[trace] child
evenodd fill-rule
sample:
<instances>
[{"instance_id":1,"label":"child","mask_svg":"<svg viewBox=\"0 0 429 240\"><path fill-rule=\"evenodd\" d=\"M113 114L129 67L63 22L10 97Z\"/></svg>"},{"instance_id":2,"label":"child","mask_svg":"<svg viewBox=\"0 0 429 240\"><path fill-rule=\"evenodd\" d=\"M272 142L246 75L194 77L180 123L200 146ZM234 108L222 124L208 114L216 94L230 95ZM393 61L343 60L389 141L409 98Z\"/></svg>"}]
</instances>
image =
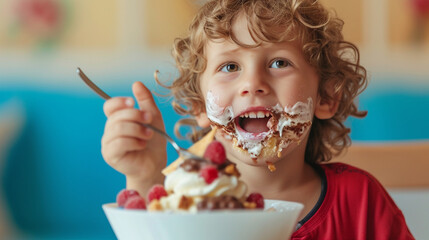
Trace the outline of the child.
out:
<instances>
[{"instance_id":1,"label":"child","mask_svg":"<svg viewBox=\"0 0 429 240\"><path fill-rule=\"evenodd\" d=\"M173 53L180 75L169 87L175 97L174 108L178 113L191 115L204 134L212 127L217 127L215 138L225 146L229 159L237 164L243 179L249 186L249 192L261 192L265 198L302 202L304 206L297 228L291 239L413 239L401 212L377 180L362 170L340 163L322 164L341 152L349 143L349 130L342 124L349 115L362 117L367 113L358 111L353 99L365 88L367 82L366 71L359 63L359 51L353 44L343 40L341 32L343 22L328 13L317 0L213 0L206 3L193 20L188 37L176 40ZM107 163L126 176L127 188L137 189L143 196L152 184L164 182L161 171L166 165L166 141L151 130L140 126L137 122L150 123L164 130L162 117L148 89L141 82L136 82L132 89L140 109L134 109L133 99L118 97L108 100L103 107L108 118L102 142L102 153Z\"/></svg>"}]
</instances>

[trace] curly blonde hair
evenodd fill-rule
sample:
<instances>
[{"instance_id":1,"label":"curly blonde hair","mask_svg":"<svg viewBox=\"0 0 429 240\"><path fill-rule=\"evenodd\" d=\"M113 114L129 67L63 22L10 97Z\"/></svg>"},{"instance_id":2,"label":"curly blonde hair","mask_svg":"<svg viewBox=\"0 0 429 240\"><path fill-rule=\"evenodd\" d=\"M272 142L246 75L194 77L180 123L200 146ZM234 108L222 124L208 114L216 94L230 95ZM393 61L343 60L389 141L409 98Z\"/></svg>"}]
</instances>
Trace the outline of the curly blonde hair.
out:
<instances>
[{"instance_id":1,"label":"curly blonde hair","mask_svg":"<svg viewBox=\"0 0 429 240\"><path fill-rule=\"evenodd\" d=\"M342 33L343 21L327 10L316 0L210 0L202 7L191 23L189 36L175 40L173 54L180 75L167 87L174 97L173 107L179 114L192 116L205 111L205 104L199 83L199 78L206 68L205 47L208 40L221 39L228 39L241 46L250 48L255 47L264 42L300 41L303 52L309 64L315 68L320 78L319 93L323 101L339 101L338 110L333 118L325 120L314 118L306 148L305 161L311 163L329 161L332 157L341 153L351 142L349 135L350 129L345 126L344 122L348 116L364 117L366 112L359 111L354 100L367 86L367 74L365 68L360 65L359 51L355 45L344 40ZM252 46L246 45L238 41L234 35L231 27L235 18L239 13L243 13L247 19L249 31L256 44ZM210 129L196 129L196 122L192 118L180 120L176 126L189 125L193 128L192 140L196 141Z\"/></svg>"}]
</instances>

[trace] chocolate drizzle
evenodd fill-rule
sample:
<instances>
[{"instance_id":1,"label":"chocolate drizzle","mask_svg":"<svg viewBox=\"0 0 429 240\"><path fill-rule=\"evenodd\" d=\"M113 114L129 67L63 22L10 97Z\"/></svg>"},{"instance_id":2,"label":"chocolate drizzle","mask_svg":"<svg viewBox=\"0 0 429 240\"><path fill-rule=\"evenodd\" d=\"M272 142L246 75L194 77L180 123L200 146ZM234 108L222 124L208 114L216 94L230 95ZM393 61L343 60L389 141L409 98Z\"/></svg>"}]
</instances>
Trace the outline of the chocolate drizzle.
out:
<instances>
[{"instance_id":1,"label":"chocolate drizzle","mask_svg":"<svg viewBox=\"0 0 429 240\"><path fill-rule=\"evenodd\" d=\"M186 172L197 172L204 166L208 164L207 162L203 162L199 160L193 159L186 159L184 162L179 165L179 167L183 168Z\"/></svg>"},{"instance_id":2,"label":"chocolate drizzle","mask_svg":"<svg viewBox=\"0 0 429 240\"><path fill-rule=\"evenodd\" d=\"M207 160L205 161L193 159L186 159L178 166L183 169L187 172L198 172L203 168L206 166L210 165L211 166L215 166L219 172L221 174L229 176L235 176L239 177L241 175L236 167L236 164L226 159L225 163L221 164L214 164Z\"/></svg>"},{"instance_id":3,"label":"chocolate drizzle","mask_svg":"<svg viewBox=\"0 0 429 240\"><path fill-rule=\"evenodd\" d=\"M197 204L197 208L199 211L204 210L221 210L225 209L229 210L234 209L243 209L244 207L243 203L235 197L233 196L229 196L225 196L209 197L205 198Z\"/></svg>"}]
</instances>

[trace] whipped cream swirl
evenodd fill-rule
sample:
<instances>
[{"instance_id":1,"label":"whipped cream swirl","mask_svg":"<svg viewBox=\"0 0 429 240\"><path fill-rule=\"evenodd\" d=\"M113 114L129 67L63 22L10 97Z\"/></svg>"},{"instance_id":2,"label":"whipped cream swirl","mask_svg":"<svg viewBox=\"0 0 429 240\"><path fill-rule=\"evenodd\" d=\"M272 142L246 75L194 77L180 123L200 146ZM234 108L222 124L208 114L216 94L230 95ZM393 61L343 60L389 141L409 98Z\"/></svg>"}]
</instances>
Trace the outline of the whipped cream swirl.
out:
<instances>
[{"instance_id":1,"label":"whipped cream swirl","mask_svg":"<svg viewBox=\"0 0 429 240\"><path fill-rule=\"evenodd\" d=\"M182 167L166 176L164 184L166 191L172 193L160 199L160 203L163 209L167 209L173 211L183 212L184 211L193 213L197 212L197 204L205 197L214 197L224 195L234 196L238 199L242 199L246 196L247 190L247 185L235 176L221 175L211 183L207 184L204 179L200 176L198 172L187 172ZM179 207L182 196L190 197L194 200L188 210L184 210Z\"/></svg>"},{"instance_id":2,"label":"whipped cream swirl","mask_svg":"<svg viewBox=\"0 0 429 240\"><path fill-rule=\"evenodd\" d=\"M178 169L167 176L165 182L165 189L175 194L184 195L190 197L194 197L211 196L209 197L224 195L230 195L240 199L244 197L247 191L247 186L240 180L235 176L221 175L215 180L211 184L207 184L204 179L200 176L198 172L188 172L181 168Z\"/></svg>"}]
</instances>

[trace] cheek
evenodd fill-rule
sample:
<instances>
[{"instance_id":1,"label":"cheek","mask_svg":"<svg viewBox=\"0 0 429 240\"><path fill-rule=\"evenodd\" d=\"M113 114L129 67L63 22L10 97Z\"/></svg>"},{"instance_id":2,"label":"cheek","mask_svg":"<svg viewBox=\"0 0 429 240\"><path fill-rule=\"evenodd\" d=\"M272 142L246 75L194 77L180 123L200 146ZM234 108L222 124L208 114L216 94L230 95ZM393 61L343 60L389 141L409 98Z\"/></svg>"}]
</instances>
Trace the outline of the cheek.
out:
<instances>
[{"instance_id":1,"label":"cheek","mask_svg":"<svg viewBox=\"0 0 429 240\"><path fill-rule=\"evenodd\" d=\"M209 105L209 104L219 106L217 107L225 108L229 106L231 106L233 96L231 88L225 87L219 84L212 86L208 86L205 91L206 100L206 104Z\"/></svg>"},{"instance_id":2,"label":"cheek","mask_svg":"<svg viewBox=\"0 0 429 240\"><path fill-rule=\"evenodd\" d=\"M205 100L207 112L208 115L218 115L218 112L222 111L223 107L224 108L220 103L220 98L218 94L215 92L209 91L205 94L206 98Z\"/></svg>"},{"instance_id":3,"label":"cheek","mask_svg":"<svg viewBox=\"0 0 429 240\"><path fill-rule=\"evenodd\" d=\"M297 85L283 86L279 86L274 89L276 89L276 93L279 103L283 106L292 106L299 102L307 102L307 98L311 98L315 104L317 97L317 89L314 87L308 84L295 84Z\"/></svg>"},{"instance_id":4,"label":"cheek","mask_svg":"<svg viewBox=\"0 0 429 240\"><path fill-rule=\"evenodd\" d=\"M217 106L225 108L232 105L232 102L234 98L234 94L236 93L236 86L230 81L225 80L225 77L214 75L204 73L201 78L200 86L203 94L204 94L206 101L209 93L214 97L214 101L209 102L212 104L216 104ZM207 100L206 103L207 105Z\"/></svg>"},{"instance_id":5,"label":"cheek","mask_svg":"<svg viewBox=\"0 0 429 240\"><path fill-rule=\"evenodd\" d=\"M314 100L312 97L308 97L306 101L300 101L296 102L293 106L288 106L284 108L285 113L290 116L295 116L295 117L294 121L306 123L304 122L311 122L313 117L314 107Z\"/></svg>"},{"instance_id":6,"label":"cheek","mask_svg":"<svg viewBox=\"0 0 429 240\"><path fill-rule=\"evenodd\" d=\"M234 115L232 109L232 107L227 104L226 103L225 98L217 92L208 91L206 95L206 109L207 117L212 121L219 124L223 125L227 125L229 121L231 121Z\"/></svg>"}]
</instances>

